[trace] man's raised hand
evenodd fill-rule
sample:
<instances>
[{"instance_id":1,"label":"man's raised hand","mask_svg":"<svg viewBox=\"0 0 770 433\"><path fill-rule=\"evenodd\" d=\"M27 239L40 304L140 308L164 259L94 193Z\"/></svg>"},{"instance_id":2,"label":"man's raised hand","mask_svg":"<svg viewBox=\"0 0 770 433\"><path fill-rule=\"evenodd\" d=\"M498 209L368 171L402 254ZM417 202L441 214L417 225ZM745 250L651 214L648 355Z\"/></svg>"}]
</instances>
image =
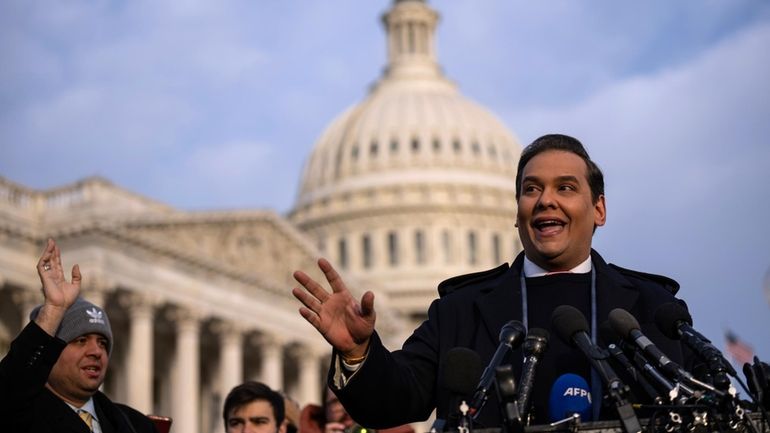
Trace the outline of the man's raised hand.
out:
<instances>
[{"instance_id":1,"label":"man's raised hand","mask_svg":"<svg viewBox=\"0 0 770 433\"><path fill-rule=\"evenodd\" d=\"M374 309L374 294L368 290L362 297L360 303L354 299L339 275L327 260L319 259L318 264L332 290L330 294L323 286L301 271L294 272L294 278L304 289L296 287L292 290L293 294L304 306L299 309L300 314L321 333L324 338L346 358L355 358L363 356L366 352L374 327L376 315Z\"/></svg>"},{"instance_id":2,"label":"man's raised hand","mask_svg":"<svg viewBox=\"0 0 770 433\"><path fill-rule=\"evenodd\" d=\"M49 239L45 249L37 264L37 271L42 284L42 290L45 298L44 303L35 321L50 334L54 335L65 312L75 301L80 293L81 275L78 265L74 265L71 272L71 282L68 282L65 278L61 262L61 254L59 248L53 240Z\"/></svg>"}]
</instances>

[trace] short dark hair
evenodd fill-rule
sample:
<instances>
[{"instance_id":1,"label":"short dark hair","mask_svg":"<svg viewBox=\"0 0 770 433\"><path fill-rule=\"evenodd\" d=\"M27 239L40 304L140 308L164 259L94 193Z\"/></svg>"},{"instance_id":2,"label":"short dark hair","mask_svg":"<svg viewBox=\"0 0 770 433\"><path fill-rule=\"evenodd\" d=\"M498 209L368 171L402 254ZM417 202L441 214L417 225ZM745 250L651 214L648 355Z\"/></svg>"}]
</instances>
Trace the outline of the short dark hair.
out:
<instances>
[{"instance_id":1,"label":"short dark hair","mask_svg":"<svg viewBox=\"0 0 770 433\"><path fill-rule=\"evenodd\" d=\"M255 400L266 400L271 404L277 428L279 428L285 417L285 410L283 397L278 392L274 391L266 385L262 383L254 381L247 381L233 388L228 394L224 401L223 418L226 431L228 426L228 418L231 412Z\"/></svg>"},{"instance_id":2,"label":"short dark hair","mask_svg":"<svg viewBox=\"0 0 770 433\"><path fill-rule=\"evenodd\" d=\"M523 149L519 160L516 177L516 200L520 199L521 191L521 178L523 170L527 163L537 155L543 152L553 150L564 151L572 153L580 157L586 163L586 176L591 190L593 203L595 204L600 196L604 194L604 178L601 170L596 163L592 160L580 141L570 136L559 134L549 134L538 138Z\"/></svg>"}]
</instances>

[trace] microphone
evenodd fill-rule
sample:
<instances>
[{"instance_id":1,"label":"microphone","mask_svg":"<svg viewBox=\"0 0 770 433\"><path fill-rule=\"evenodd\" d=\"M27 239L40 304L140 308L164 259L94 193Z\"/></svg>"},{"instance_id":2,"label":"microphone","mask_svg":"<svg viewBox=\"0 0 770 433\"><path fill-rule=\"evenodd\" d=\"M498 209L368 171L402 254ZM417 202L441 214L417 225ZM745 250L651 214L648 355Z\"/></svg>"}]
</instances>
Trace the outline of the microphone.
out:
<instances>
[{"instance_id":1,"label":"microphone","mask_svg":"<svg viewBox=\"0 0 770 433\"><path fill-rule=\"evenodd\" d=\"M615 402L615 406L623 427L626 433L641 433L641 426L630 403L626 399L629 389L618 377L607 361L609 354L592 342L588 334L588 324L584 316L577 308L567 305L561 305L554 310L551 317L552 327L560 338L564 341L578 347L584 354L593 368L599 375L606 386L607 393Z\"/></svg>"},{"instance_id":2,"label":"microphone","mask_svg":"<svg viewBox=\"0 0 770 433\"><path fill-rule=\"evenodd\" d=\"M676 340L680 339L702 359L707 363L708 368L714 375L714 383L717 388L724 390L728 390L730 386L730 381L726 373L736 378L737 374L732 366L724 357L720 350L712 345L711 341L695 330L692 326L692 318L687 310L678 303L672 302L659 306L655 313L655 321L659 329L666 337Z\"/></svg>"},{"instance_id":3,"label":"microphone","mask_svg":"<svg viewBox=\"0 0 770 433\"><path fill-rule=\"evenodd\" d=\"M536 369L540 358L548 347L549 332L541 328L530 328L522 346L524 357L520 385L519 397L517 402L519 413L522 419L526 420L529 409L531 395L533 391Z\"/></svg>"},{"instance_id":4,"label":"microphone","mask_svg":"<svg viewBox=\"0 0 770 433\"><path fill-rule=\"evenodd\" d=\"M455 425L459 411L460 399L466 399L474 390L482 371L482 363L481 359L477 353L471 349L463 347L456 347L451 349L444 355L443 370L441 376L441 381L443 385L454 397L448 412L450 419L450 426ZM443 431L447 421L437 417L432 426L431 431Z\"/></svg>"},{"instance_id":5,"label":"microphone","mask_svg":"<svg viewBox=\"0 0 770 433\"><path fill-rule=\"evenodd\" d=\"M556 422L564 420L571 417L576 413L580 416L581 421L592 421L592 408L591 393L588 384L584 378L576 374L568 373L562 375L556 380L552 386L548 402L548 416L550 422Z\"/></svg>"},{"instance_id":6,"label":"microphone","mask_svg":"<svg viewBox=\"0 0 770 433\"><path fill-rule=\"evenodd\" d=\"M639 348L620 339L617 343L623 353L631 353L633 358L632 360L635 365L639 369L652 380L658 390L668 397L669 402L678 402L683 405L686 402L687 398L693 395L694 391L686 385L679 383L673 383L654 366L648 361ZM617 334L612 329L608 321L605 321L608 326L607 330L618 338Z\"/></svg>"},{"instance_id":7,"label":"microphone","mask_svg":"<svg viewBox=\"0 0 770 433\"><path fill-rule=\"evenodd\" d=\"M770 367L767 363L761 362L755 355L753 365L749 363L745 363L743 367L743 371L748 383L749 392L753 397L759 410L770 409Z\"/></svg>"},{"instance_id":8,"label":"microphone","mask_svg":"<svg viewBox=\"0 0 770 433\"><path fill-rule=\"evenodd\" d=\"M622 342L617 341L619 338L612 329L608 321L604 321L599 327L600 338L605 344L612 358L626 370L629 376L634 382L639 384L640 386L649 397L656 402L660 400L660 396L658 392L634 366L623 351Z\"/></svg>"},{"instance_id":9,"label":"microphone","mask_svg":"<svg viewBox=\"0 0 770 433\"><path fill-rule=\"evenodd\" d=\"M672 361L648 338L641 332L639 323L631 314L621 308L617 308L610 311L609 316L610 323L616 333L625 339L630 341L637 345L642 351L652 358L661 369L679 381L710 391L722 398L725 394L723 391L718 390L712 386L697 379L691 374Z\"/></svg>"},{"instance_id":10,"label":"microphone","mask_svg":"<svg viewBox=\"0 0 770 433\"><path fill-rule=\"evenodd\" d=\"M497 398L499 402L502 420L503 433L524 433L524 426L522 422L522 416L519 411L519 407L517 403L516 388L512 364L508 364L499 366L495 369Z\"/></svg>"},{"instance_id":11,"label":"microphone","mask_svg":"<svg viewBox=\"0 0 770 433\"><path fill-rule=\"evenodd\" d=\"M566 343L577 347L584 353L591 365L600 375L605 384L620 385L620 381L606 360L609 356L606 351L595 345L591 340L588 334L588 325L586 320L582 313L577 309L571 306L565 305L561 305L554 310L551 317L551 321L552 327L560 338Z\"/></svg>"},{"instance_id":12,"label":"microphone","mask_svg":"<svg viewBox=\"0 0 770 433\"><path fill-rule=\"evenodd\" d=\"M513 320L505 324L501 329L499 336L499 344L493 356L488 365L483 372L471 402L469 413L477 418L479 413L487 401L489 392L495 378L496 367L500 365L503 359L508 352L514 350L520 346L526 334L526 330L521 322Z\"/></svg>"}]
</instances>

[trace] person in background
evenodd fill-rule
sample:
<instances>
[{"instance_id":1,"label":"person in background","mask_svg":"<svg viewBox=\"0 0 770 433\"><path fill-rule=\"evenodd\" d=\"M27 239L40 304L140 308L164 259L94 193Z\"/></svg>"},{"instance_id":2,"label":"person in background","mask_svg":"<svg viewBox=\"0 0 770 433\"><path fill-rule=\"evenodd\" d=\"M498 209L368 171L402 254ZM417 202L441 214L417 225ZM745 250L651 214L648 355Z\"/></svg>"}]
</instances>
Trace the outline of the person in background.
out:
<instances>
[{"instance_id":1,"label":"person in background","mask_svg":"<svg viewBox=\"0 0 770 433\"><path fill-rule=\"evenodd\" d=\"M80 297L81 274L77 264L71 270L71 281L66 280L62 267L60 250L53 240L49 239L37 266L45 301L31 312L30 321L11 344L10 351L0 363L0 431L19 433L28 432L41 433L52 432L139 433L158 432L150 418L127 406L113 402L99 390L107 372L114 340L109 320L104 310Z\"/></svg>"},{"instance_id":2,"label":"person in background","mask_svg":"<svg viewBox=\"0 0 770 433\"><path fill-rule=\"evenodd\" d=\"M225 398L223 409L223 422L227 433L286 433L284 397L279 393L273 390L263 383L252 381L248 381L233 388Z\"/></svg>"},{"instance_id":3,"label":"person in background","mask_svg":"<svg viewBox=\"0 0 770 433\"><path fill-rule=\"evenodd\" d=\"M286 433L297 433L299 429L300 419L300 414L301 410L299 404L295 400L290 397L283 391L278 391L284 399L285 414L284 423L286 426Z\"/></svg>"},{"instance_id":4,"label":"person in background","mask_svg":"<svg viewBox=\"0 0 770 433\"><path fill-rule=\"evenodd\" d=\"M302 410L300 416L299 429L299 433L414 433L414 429L408 424L391 428L378 430L368 429L362 427L352 419L331 389L324 385L324 393L321 406L313 404L306 405Z\"/></svg>"}]
</instances>

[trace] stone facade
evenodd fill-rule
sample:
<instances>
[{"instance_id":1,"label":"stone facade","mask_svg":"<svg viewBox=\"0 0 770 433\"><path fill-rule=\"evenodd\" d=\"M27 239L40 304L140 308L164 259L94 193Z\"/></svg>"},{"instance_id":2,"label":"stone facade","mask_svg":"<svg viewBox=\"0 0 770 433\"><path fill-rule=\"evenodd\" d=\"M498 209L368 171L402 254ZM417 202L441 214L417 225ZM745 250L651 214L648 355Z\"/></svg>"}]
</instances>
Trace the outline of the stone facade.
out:
<instances>
[{"instance_id":1,"label":"stone facade","mask_svg":"<svg viewBox=\"0 0 770 433\"><path fill-rule=\"evenodd\" d=\"M104 307L111 319L115 340L105 391L118 401L125 402L146 413L156 413L173 416L175 431L219 431L221 404L226 392L244 379L256 379L287 392L302 404L320 401L320 388L330 355L329 345L297 314L298 303L291 294L293 269L306 269L321 279L314 263L321 253L295 228L272 211L214 212L181 212L118 188L103 179L91 178L71 186L47 191L34 191L0 178L0 356L4 355L11 340L28 321L29 311L43 300L35 265L48 237L56 239L62 250L65 269L78 262L83 273L83 296ZM387 337L404 333L387 309L381 311L378 324Z\"/></svg>"},{"instance_id":2,"label":"stone facade","mask_svg":"<svg viewBox=\"0 0 770 433\"><path fill-rule=\"evenodd\" d=\"M439 15L421 0L396 1L383 17L388 43L388 62L383 75L363 102L340 115L322 134L307 161L296 205L286 218L271 211L185 212L127 191L102 178L90 178L67 186L39 192L0 177L0 356L4 355L12 338L26 325L30 310L42 301L35 265L47 238L53 237L61 247L65 267L81 264L84 297L106 308L116 337L104 390L115 399L145 412L173 416L175 432L221 432L221 402L231 387L245 379L257 379L286 392L302 404L320 401L322 380L329 363L330 347L298 314L299 303L291 296L293 270L302 269L321 281L315 260L325 255L339 268L356 297L365 289L377 292L378 331L390 347L396 349L426 312L438 282L449 276L486 269L510 260L522 249L515 232L515 168L520 148L517 140L491 113L461 95L455 85L440 72L433 40Z\"/></svg>"}]
</instances>

